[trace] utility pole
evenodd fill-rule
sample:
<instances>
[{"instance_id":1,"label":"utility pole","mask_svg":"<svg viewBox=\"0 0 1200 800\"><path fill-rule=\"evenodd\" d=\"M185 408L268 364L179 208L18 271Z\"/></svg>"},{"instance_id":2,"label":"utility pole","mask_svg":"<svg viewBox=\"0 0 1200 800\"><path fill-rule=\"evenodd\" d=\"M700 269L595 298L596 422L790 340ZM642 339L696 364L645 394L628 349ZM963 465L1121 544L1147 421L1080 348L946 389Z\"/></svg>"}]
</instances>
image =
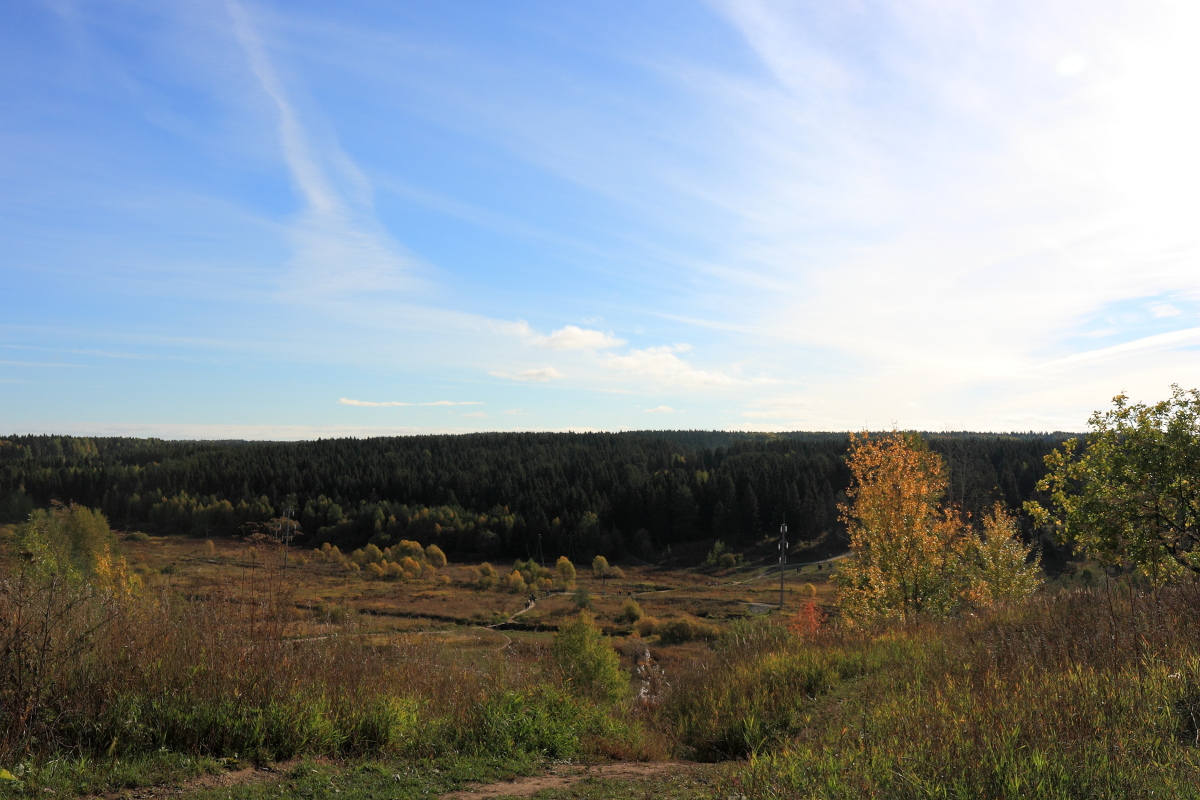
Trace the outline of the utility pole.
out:
<instances>
[{"instance_id":1,"label":"utility pole","mask_svg":"<svg viewBox=\"0 0 1200 800\"><path fill-rule=\"evenodd\" d=\"M780 569L780 598L779 607L782 612L784 606L784 573L787 560L787 553L788 543L786 537L787 529L785 517L780 529L779 549L780 553L779 559Z\"/></svg>"},{"instance_id":2,"label":"utility pole","mask_svg":"<svg viewBox=\"0 0 1200 800\"><path fill-rule=\"evenodd\" d=\"M292 538L291 523L291 515L295 512L290 507L284 510L283 528L281 531L281 537L284 548L283 568L286 570L287 566L288 554L290 542Z\"/></svg>"}]
</instances>

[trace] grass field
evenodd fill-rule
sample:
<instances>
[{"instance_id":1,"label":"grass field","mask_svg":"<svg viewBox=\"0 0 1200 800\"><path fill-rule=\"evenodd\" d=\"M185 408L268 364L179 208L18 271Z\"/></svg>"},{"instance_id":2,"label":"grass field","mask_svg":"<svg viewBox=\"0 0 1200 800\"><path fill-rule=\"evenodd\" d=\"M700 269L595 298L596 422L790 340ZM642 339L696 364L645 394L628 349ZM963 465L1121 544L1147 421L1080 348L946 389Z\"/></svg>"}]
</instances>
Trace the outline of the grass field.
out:
<instances>
[{"instance_id":1,"label":"grass field","mask_svg":"<svg viewBox=\"0 0 1200 800\"><path fill-rule=\"evenodd\" d=\"M622 565L623 577L599 580L580 564L574 588L538 594L534 607L527 610L529 593L515 594L498 589L480 590L469 584L472 564L450 564L439 571L450 583L419 579L403 581L369 580L338 565L306 560L306 551L293 549L285 568L278 548L251 556L245 543L214 539L211 552L207 541L175 536L150 536L144 539L127 537L121 544L128 561L146 585L193 597L205 597L232 585L258 583L268 576L286 586L293 616L286 635L297 638L323 636L348 629L378 645L391 637L417 633L435 638L465 652L503 648L511 641L539 641L579 613L578 589L585 590L599 625L618 642L636 631L623 610L627 599L634 598L645 616L654 620L686 619L718 632L730 621L751 615L776 612L780 598L778 572L755 566L719 572ZM784 606L794 610L811 583L820 603L833 604L828 564L789 569L785 574ZM679 659L674 652L691 653L685 642L656 647L656 656L665 662Z\"/></svg>"},{"instance_id":2,"label":"grass field","mask_svg":"<svg viewBox=\"0 0 1200 800\"><path fill-rule=\"evenodd\" d=\"M378 580L293 549L288 556L271 543L125 534L118 545L138 589L128 600L102 608L64 595L57 610L45 605L46 619L60 618L50 656L28 701L38 705L24 738L9 736L8 754L0 764L19 780L0 783L0 794L47 792L78 794L149 787L164 782L203 794L216 791L205 775L232 774L250 764L307 756L327 759L313 774L339 774L351 795L385 765L432 759L431 770L478 772L487 781L490 768L527 773L547 760L663 759L677 748L653 721L661 696L605 708L577 696L556 677L549 648L556 629L590 610L630 677L630 696L644 684L637 669L653 661L656 691L680 681L712 659L712 644L734 620L767 612L779 597L778 579L753 568L714 573L623 565L624 575L600 580L583 568L569 588L529 595L475 586L476 564L449 564L432 574L409 580ZM601 797L640 781L701 791L700 786L657 773L644 776L590 777L587 797ZM306 792L312 777L292 777L229 786L227 796L258 796L269 791ZM825 574L813 569L787 573L785 599L795 603L809 581L826 596ZM634 623L626 609L631 598L641 607L642 619ZM66 644L75 635L86 649L72 654ZM10 568L14 554L0 547Z\"/></svg>"},{"instance_id":3,"label":"grass field","mask_svg":"<svg viewBox=\"0 0 1200 800\"><path fill-rule=\"evenodd\" d=\"M1200 584L1193 582L1152 590L1115 576L1052 586L1025 602L947 619L850 631L833 624L800 634L778 613L779 575L754 564L724 572L630 564L604 584L582 569L572 589L541 594L530 607L527 594L475 588L475 564L452 564L416 580L369 580L342 565L294 559L284 568L278 551L234 542L132 535L120 544L141 589L119 602L67 592L25 604L57 622L37 681L14 706L11 679L0 696L9 708L37 708L5 731L0 796L192 796L210 798L326 797L399 798L441 796L468 790L480 798L535 792L542 798L973 798L1200 798ZM585 601L595 615L600 651L618 653L630 688L617 699L601 700L567 676L598 667L585 650L567 652L577 671L565 672L554 630L575 623ZM791 611L810 595L833 611L829 563L785 574L785 604ZM12 621L12 583L3 597L5 620ZM644 616L634 623L626 605L635 600Z\"/></svg>"}]
</instances>

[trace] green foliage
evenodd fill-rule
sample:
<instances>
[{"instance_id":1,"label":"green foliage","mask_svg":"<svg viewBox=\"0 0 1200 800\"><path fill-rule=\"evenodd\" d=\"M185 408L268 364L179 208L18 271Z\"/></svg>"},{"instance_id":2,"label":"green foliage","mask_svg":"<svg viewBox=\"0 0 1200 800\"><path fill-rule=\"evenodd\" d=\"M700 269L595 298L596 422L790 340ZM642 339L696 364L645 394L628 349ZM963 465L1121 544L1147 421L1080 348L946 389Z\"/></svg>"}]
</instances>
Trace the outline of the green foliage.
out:
<instances>
[{"instance_id":1,"label":"green foliage","mask_svg":"<svg viewBox=\"0 0 1200 800\"><path fill-rule=\"evenodd\" d=\"M707 669L678 684L668 696L661 713L672 735L691 746L699 757L706 759L737 758L782 744L806 725L805 715L814 709L814 700L865 669L861 653L834 647L817 649L806 646L773 621L758 619L737 622L721 639L717 648L720 657Z\"/></svg>"},{"instance_id":2,"label":"green foliage","mask_svg":"<svg viewBox=\"0 0 1200 800\"><path fill-rule=\"evenodd\" d=\"M657 547L712 537L738 547L758 540L764 520L786 515L798 540L814 540L836 527L836 498L849 479L842 458L847 444L844 434L754 434L707 432L620 433L616 434L492 434L327 440L289 443L168 442L148 439L29 436L0 437L0 515L16 522L58 497L102 510L116 524L203 536L235 535L244 525L267 523L293 507L307 546L335 543L348 553L371 542L381 549L401 539L436 545L452 558L526 556L541 542L547 555L567 552L572 542L612 559L627 544L618 530L636 531L627 543L638 558L654 559ZM929 437L934 449L956 452L954 499L977 516L999 498L1011 507L1028 498L1042 469L1041 458L1060 437L951 435Z\"/></svg>"},{"instance_id":3,"label":"green foliage","mask_svg":"<svg viewBox=\"0 0 1200 800\"><path fill-rule=\"evenodd\" d=\"M718 700L700 699L686 718L695 734L741 729L729 721L760 720L754 731L766 737L725 736L755 755L736 773L738 792L750 798L803 797L986 798L1200 798L1200 754L1189 722L1200 676L1200 623L1195 586L1142 598L1123 592L1073 592L1047 596L963 623L932 624L880 637L838 637L747 654L725 653L711 680L706 676L699 684ZM805 662L829 672L831 682L808 698L785 705L801 675L776 681L774 669L795 670ZM716 711L710 724L698 710L706 706Z\"/></svg>"},{"instance_id":4,"label":"green foliage","mask_svg":"<svg viewBox=\"0 0 1200 800\"><path fill-rule=\"evenodd\" d=\"M486 590L494 587L497 583L499 578L496 570L492 564L488 562L483 562L478 569L479 574L476 583L477 588Z\"/></svg>"},{"instance_id":5,"label":"green foliage","mask_svg":"<svg viewBox=\"0 0 1200 800\"><path fill-rule=\"evenodd\" d=\"M663 621L656 625L654 631L659 637L661 644L677 644L690 641L701 640L709 641L716 639L719 635L719 631L715 626L691 619L682 617L675 617Z\"/></svg>"},{"instance_id":6,"label":"green foliage","mask_svg":"<svg viewBox=\"0 0 1200 800\"><path fill-rule=\"evenodd\" d=\"M576 619L562 627L554 637L552 652L560 679L570 693L604 705L614 705L627 695L629 690L629 678L620 668L618 655L602 632L598 629L591 615L583 610Z\"/></svg>"},{"instance_id":7,"label":"green foliage","mask_svg":"<svg viewBox=\"0 0 1200 800\"><path fill-rule=\"evenodd\" d=\"M528 754L557 759L573 758L611 746L617 742L636 742L641 736L634 727L611 714L591 696L543 684L526 691L506 690L489 695L472 713L449 733L449 738L461 753L507 757Z\"/></svg>"},{"instance_id":8,"label":"green foliage","mask_svg":"<svg viewBox=\"0 0 1200 800\"><path fill-rule=\"evenodd\" d=\"M502 587L505 591L516 594L523 594L527 591L528 587L520 572L514 569L510 574L506 576L502 582Z\"/></svg>"},{"instance_id":9,"label":"green foliage","mask_svg":"<svg viewBox=\"0 0 1200 800\"><path fill-rule=\"evenodd\" d=\"M1114 409L1092 414L1084 448L1074 438L1046 457L1048 472L1038 487L1049 494L1049 510L1034 501L1025 506L1040 522L1052 522L1060 536L1081 545L1092 557L1109 564L1134 567L1158 583L1186 571L1200 575L1200 463L1200 391L1173 386L1171 398L1152 405L1133 403L1123 394L1113 398Z\"/></svg>"},{"instance_id":10,"label":"green foliage","mask_svg":"<svg viewBox=\"0 0 1200 800\"><path fill-rule=\"evenodd\" d=\"M48 510L34 510L27 522L17 527L14 547L35 574L45 577L57 576L72 581L97 580L106 585L113 581L115 538L103 513L73 504L67 506L57 505Z\"/></svg>"},{"instance_id":11,"label":"green foliage","mask_svg":"<svg viewBox=\"0 0 1200 800\"><path fill-rule=\"evenodd\" d=\"M644 615L643 610L636 600L631 597L626 600L623 606L622 613L622 617L631 624L638 622Z\"/></svg>"},{"instance_id":12,"label":"green foliage","mask_svg":"<svg viewBox=\"0 0 1200 800\"><path fill-rule=\"evenodd\" d=\"M447 563L447 559L443 551L436 544L432 544L425 548L425 555L429 563L436 569L441 569L445 567Z\"/></svg>"},{"instance_id":13,"label":"green foliage","mask_svg":"<svg viewBox=\"0 0 1200 800\"><path fill-rule=\"evenodd\" d=\"M1030 548L1021 542L1015 518L998 504L983 519L981 536L973 540L968 566L969 598L977 604L985 606L1021 600L1032 594L1042 584L1038 558L1030 559Z\"/></svg>"},{"instance_id":14,"label":"green foliage","mask_svg":"<svg viewBox=\"0 0 1200 800\"><path fill-rule=\"evenodd\" d=\"M705 567L712 569L732 569L741 565L744 561L744 556L739 553L730 552L723 540L716 540L705 559Z\"/></svg>"},{"instance_id":15,"label":"green foliage","mask_svg":"<svg viewBox=\"0 0 1200 800\"><path fill-rule=\"evenodd\" d=\"M575 583L576 577L576 570L574 564L565 556L560 556L555 565L555 570L557 574L557 579L559 587L565 590L570 588Z\"/></svg>"}]
</instances>

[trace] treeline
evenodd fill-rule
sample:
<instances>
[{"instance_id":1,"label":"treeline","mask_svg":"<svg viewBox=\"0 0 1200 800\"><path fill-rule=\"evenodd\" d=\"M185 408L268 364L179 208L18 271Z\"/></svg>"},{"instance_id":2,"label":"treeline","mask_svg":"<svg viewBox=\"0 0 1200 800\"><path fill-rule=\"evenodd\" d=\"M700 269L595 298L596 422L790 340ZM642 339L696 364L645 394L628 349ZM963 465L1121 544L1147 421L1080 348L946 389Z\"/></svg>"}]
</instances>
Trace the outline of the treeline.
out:
<instances>
[{"instance_id":1,"label":"treeline","mask_svg":"<svg viewBox=\"0 0 1200 800\"><path fill-rule=\"evenodd\" d=\"M836 508L850 479L844 460L848 439L844 433L757 434L687 431L572 434L505 433L279 442L166 441L157 439L14 436L0 439L0 520L16 521L56 500L102 509L113 524L197 535L228 535L292 511L310 548L328 541L343 548L408 540L437 545L452 557L535 555L540 541L544 557L636 554L647 558L667 547L714 537L743 548L776 529L785 515L793 538L810 541L839 535ZM926 438L951 468L950 500L976 515L997 500L1014 509L1031 497L1044 470L1043 459L1067 434L927 434Z\"/></svg>"}]
</instances>

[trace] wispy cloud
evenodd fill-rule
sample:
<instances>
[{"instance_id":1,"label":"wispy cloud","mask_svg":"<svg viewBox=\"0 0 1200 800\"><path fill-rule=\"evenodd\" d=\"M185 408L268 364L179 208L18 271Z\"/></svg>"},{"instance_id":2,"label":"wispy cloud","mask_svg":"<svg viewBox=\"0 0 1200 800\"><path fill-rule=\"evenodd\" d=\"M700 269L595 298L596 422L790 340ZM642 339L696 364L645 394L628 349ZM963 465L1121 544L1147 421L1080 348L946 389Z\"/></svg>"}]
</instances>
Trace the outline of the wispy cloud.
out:
<instances>
[{"instance_id":1,"label":"wispy cloud","mask_svg":"<svg viewBox=\"0 0 1200 800\"><path fill-rule=\"evenodd\" d=\"M522 382L546 382L567 377L555 367L545 367L528 369L513 373L501 371L490 371L488 374L494 377Z\"/></svg>"},{"instance_id":2,"label":"wispy cloud","mask_svg":"<svg viewBox=\"0 0 1200 800\"><path fill-rule=\"evenodd\" d=\"M367 401L347 398L343 397L338 400L339 404L351 406L366 407L389 407L442 406L466 406L481 405L482 401L454 401L444 400L424 402L380 401Z\"/></svg>"},{"instance_id":3,"label":"wispy cloud","mask_svg":"<svg viewBox=\"0 0 1200 800\"><path fill-rule=\"evenodd\" d=\"M361 196L366 179L349 158L334 143L326 142L318 150L268 53L249 13L237 0L225 0L234 30L254 76L277 112L279 143L284 160L304 207L290 231L294 251L293 272L285 283L284 295L303 300L323 300L342 295L413 286L414 275L420 268L419 261L385 233L368 202L354 203L335 187L325 163L333 164L347 175L347 180L358 185Z\"/></svg>"},{"instance_id":4,"label":"wispy cloud","mask_svg":"<svg viewBox=\"0 0 1200 800\"><path fill-rule=\"evenodd\" d=\"M675 413L675 409L667 405L661 405L656 407L644 409L645 413Z\"/></svg>"},{"instance_id":5,"label":"wispy cloud","mask_svg":"<svg viewBox=\"0 0 1200 800\"><path fill-rule=\"evenodd\" d=\"M678 353L688 351L689 347L682 345L671 345L631 350L624 355L606 354L599 364L612 371L659 381L691 386L731 386L744 381L723 372L697 369L679 357Z\"/></svg>"},{"instance_id":6,"label":"wispy cloud","mask_svg":"<svg viewBox=\"0 0 1200 800\"><path fill-rule=\"evenodd\" d=\"M1060 369L1065 366L1108 360L1141 352L1174 349L1183 345L1193 345L1200 344L1200 326L1150 336L1108 347L1077 353L1070 356L1036 365L1033 369L1042 370Z\"/></svg>"}]
</instances>

